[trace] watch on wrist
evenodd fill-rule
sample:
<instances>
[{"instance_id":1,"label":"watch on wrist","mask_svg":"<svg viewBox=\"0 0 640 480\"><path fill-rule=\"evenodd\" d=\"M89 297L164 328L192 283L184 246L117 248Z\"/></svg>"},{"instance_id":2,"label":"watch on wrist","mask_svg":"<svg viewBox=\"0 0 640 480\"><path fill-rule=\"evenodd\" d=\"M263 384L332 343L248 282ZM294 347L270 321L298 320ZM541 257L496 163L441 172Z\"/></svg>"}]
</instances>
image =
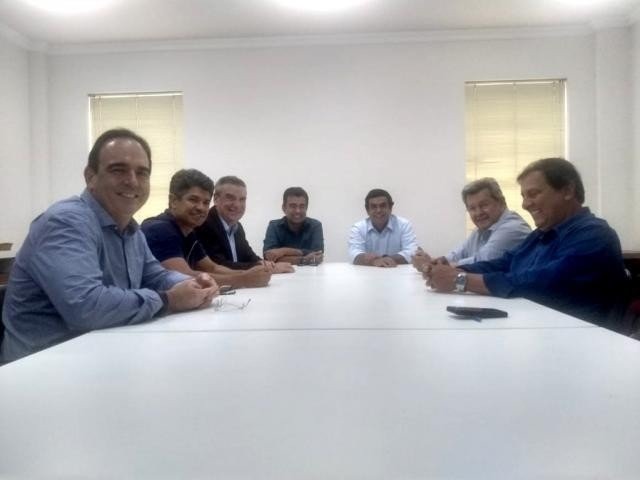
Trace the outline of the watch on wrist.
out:
<instances>
[{"instance_id":1,"label":"watch on wrist","mask_svg":"<svg viewBox=\"0 0 640 480\"><path fill-rule=\"evenodd\" d=\"M460 272L456 275L454 283L455 289L456 292L461 293L466 291L467 281L467 273L465 272Z\"/></svg>"}]
</instances>

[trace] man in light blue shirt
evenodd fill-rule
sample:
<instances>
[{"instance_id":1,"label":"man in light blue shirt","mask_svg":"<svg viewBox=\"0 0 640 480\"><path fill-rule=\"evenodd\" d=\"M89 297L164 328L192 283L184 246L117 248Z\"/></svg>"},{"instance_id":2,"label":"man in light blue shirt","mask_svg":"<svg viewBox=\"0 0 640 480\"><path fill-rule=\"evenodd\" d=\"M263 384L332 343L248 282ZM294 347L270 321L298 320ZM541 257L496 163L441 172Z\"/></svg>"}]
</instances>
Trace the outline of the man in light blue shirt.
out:
<instances>
[{"instance_id":1,"label":"man in light blue shirt","mask_svg":"<svg viewBox=\"0 0 640 480\"><path fill-rule=\"evenodd\" d=\"M494 178L483 178L472 182L465 186L462 191L462 198L471 219L477 227L463 243L444 257L436 260L445 261L459 266L501 257L507 251L513 249L520 245L532 230L520 215L507 209L506 202L499 185ZM421 271L425 264L432 261L431 257L420 248L411 260L414 267Z\"/></svg>"},{"instance_id":2,"label":"man in light blue shirt","mask_svg":"<svg viewBox=\"0 0 640 480\"><path fill-rule=\"evenodd\" d=\"M164 269L152 255L132 215L148 200L151 165L151 151L145 140L129 130L118 129L105 132L94 142L85 171L86 190L80 195L56 203L34 220L14 263L7 288L2 318L5 328L2 355L4 361L11 361L67 340L91 330L144 322L165 313L209 306L218 286L206 273L194 278Z\"/></svg>"},{"instance_id":3,"label":"man in light blue shirt","mask_svg":"<svg viewBox=\"0 0 640 480\"><path fill-rule=\"evenodd\" d=\"M383 267L392 267L409 262L416 251L417 247L416 237L411 224L408 220L392 214L393 202L389 193L381 189L372 189L365 198L365 207L369 217L354 224L351 228L349 238L349 256L353 264Z\"/></svg>"}]
</instances>

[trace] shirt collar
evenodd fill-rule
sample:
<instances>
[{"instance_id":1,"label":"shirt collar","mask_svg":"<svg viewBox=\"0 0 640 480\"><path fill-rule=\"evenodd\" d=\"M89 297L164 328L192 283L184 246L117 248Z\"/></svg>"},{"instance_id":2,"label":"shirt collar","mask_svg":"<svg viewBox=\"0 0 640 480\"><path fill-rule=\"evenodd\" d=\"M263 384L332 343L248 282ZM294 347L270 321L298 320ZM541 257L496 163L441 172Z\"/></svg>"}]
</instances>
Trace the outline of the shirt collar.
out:
<instances>
[{"instance_id":1,"label":"shirt collar","mask_svg":"<svg viewBox=\"0 0 640 480\"><path fill-rule=\"evenodd\" d=\"M88 189L85 189L80 196L83 201L90 207L98 219L101 227L103 228L107 227L117 229L118 227L116 222L89 191ZM128 225L124 228L123 234L133 234L139 227L136 221L132 218Z\"/></svg>"},{"instance_id":2,"label":"shirt collar","mask_svg":"<svg viewBox=\"0 0 640 480\"><path fill-rule=\"evenodd\" d=\"M382 231L388 230L392 232L393 232L395 224L395 215L391 214L393 215L390 215L389 219L385 227ZM378 231L373 225L370 217L367 217L366 222L367 232L374 230L374 231L378 232Z\"/></svg>"},{"instance_id":3,"label":"shirt collar","mask_svg":"<svg viewBox=\"0 0 640 480\"><path fill-rule=\"evenodd\" d=\"M544 239L542 240L555 238L563 233L568 230L571 226L580 221L586 217L591 215L590 209L587 207L582 207L577 213L566 220L562 223L558 224L546 231L537 230L539 238Z\"/></svg>"},{"instance_id":4,"label":"shirt collar","mask_svg":"<svg viewBox=\"0 0 640 480\"><path fill-rule=\"evenodd\" d=\"M171 223L180 233L180 234L184 236L175 216L173 215L169 209L167 209L161 214L160 214L157 218L165 220Z\"/></svg>"},{"instance_id":5,"label":"shirt collar","mask_svg":"<svg viewBox=\"0 0 640 480\"><path fill-rule=\"evenodd\" d=\"M228 237L233 236L236 232L238 228L238 224L237 223L231 226L224 220L222 216L219 215L219 218Z\"/></svg>"},{"instance_id":6,"label":"shirt collar","mask_svg":"<svg viewBox=\"0 0 640 480\"><path fill-rule=\"evenodd\" d=\"M283 216L278 222L277 226L280 228L283 228L292 233L297 233L290 229L289 225L287 221L286 216ZM302 227L299 231L300 233L308 228L310 223L308 218L307 216L303 222Z\"/></svg>"}]
</instances>

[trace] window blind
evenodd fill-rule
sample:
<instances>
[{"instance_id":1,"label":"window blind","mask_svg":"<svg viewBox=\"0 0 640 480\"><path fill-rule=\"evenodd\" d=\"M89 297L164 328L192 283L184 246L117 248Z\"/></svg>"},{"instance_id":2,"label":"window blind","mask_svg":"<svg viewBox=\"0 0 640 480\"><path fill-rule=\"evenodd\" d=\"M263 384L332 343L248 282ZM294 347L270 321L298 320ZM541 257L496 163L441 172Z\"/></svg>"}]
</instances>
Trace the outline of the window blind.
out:
<instances>
[{"instance_id":1,"label":"window blind","mask_svg":"<svg viewBox=\"0 0 640 480\"><path fill-rule=\"evenodd\" d=\"M90 95L91 145L102 132L112 128L123 127L132 130L147 140L152 151L152 173L150 181L150 192L149 201L134 215L138 222L162 212L168 205L169 184L171 177L183 164L183 103L182 93L176 92L164 93L104 94Z\"/></svg>"},{"instance_id":2,"label":"window blind","mask_svg":"<svg viewBox=\"0 0 640 480\"><path fill-rule=\"evenodd\" d=\"M485 177L494 177L500 184L509 208L519 212L528 222L532 223L530 215L521 208L521 196L516 177L527 164L540 158L566 156L566 140L565 101L566 81L561 79L549 80L483 82L467 82L465 86L466 106L465 122L466 134L466 182ZM472 223L468 220L469 231L474 228Z\"/></svg>"}]
</instances>

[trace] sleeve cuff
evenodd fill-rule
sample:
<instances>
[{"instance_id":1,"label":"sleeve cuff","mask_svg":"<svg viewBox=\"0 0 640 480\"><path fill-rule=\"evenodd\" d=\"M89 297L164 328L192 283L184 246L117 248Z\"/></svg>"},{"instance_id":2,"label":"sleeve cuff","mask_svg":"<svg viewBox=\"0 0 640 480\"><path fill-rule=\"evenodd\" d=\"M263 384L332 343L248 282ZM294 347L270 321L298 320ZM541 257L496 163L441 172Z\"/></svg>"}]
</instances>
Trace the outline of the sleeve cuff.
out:
<instances>
[{"instance_id":1,"label":"sleeve cuff","mask_svg":"<svg viewBox=\"0 0 640 480\"><path fill-rule=\"evenodd\" d=\"M160 298L162 302L162 306L161 306L160 310L157 311L155 315L157 317L163 316L169 313L169 301L168 296L166 291L158 291L157 293Z\"/></svg>"}]
</instances>

